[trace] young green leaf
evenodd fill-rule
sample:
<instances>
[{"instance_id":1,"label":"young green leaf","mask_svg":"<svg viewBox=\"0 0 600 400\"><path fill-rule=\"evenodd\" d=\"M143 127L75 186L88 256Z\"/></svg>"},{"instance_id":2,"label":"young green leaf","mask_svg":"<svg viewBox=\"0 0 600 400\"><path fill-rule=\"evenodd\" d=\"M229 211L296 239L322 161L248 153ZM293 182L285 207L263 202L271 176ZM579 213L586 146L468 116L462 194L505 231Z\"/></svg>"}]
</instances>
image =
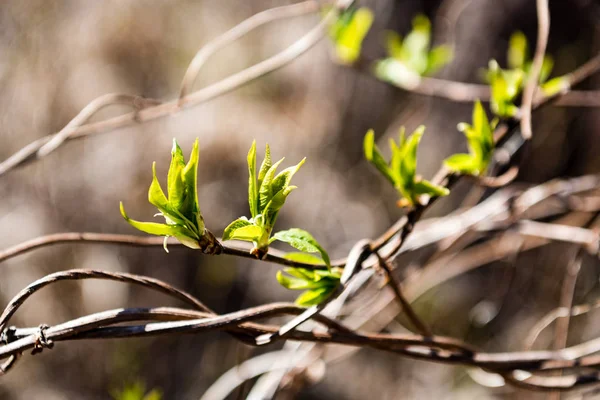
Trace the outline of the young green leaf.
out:
<instances>
[{"instance_id":1,"label":"young green leaf","mask_svg":"<svg viewBox=\"0 0 600 400\"><path fill-rule=\"evenodd\" d=\"M137 221L129 218L124 209L122 201L120 204L120 210L123 217L127 222L137 229L143 232L154 235L163 236L171 236L176 238L181 242L188 247L196 249L200 248L196 234L183 226Z\"/></svg>"},{"instance_id":2,"label":"young green leaf","mask_svg":"<svg viewBox=\"0 0 600 400\"><path fill-rule=\"evenodd\" d=\"M281 158L281 159L271 166L267 171L263 179L259 190L258 213L263 213L265 208L275 193L273 192L272 181L274 178L277 169L279 165L283 162L285 158Z\"/></svg>"},{"instance_id":3,"label":"young green leaf","mask_svg":"<svg viewBox=\"0 0 600 400\"><path fill-rule=\"evenodd\" d=\"M367 8L364 7L359 9L352 8L342 14L338 19L331 31L333 40L335 45L335 55L337 60L344 64L352 64L359 58L363 41L371 26L374 18L373 13Z\"/></svg>"},{"instance_id":4,"label":"young green leaf","mask_svg":"<svg viewBox=\"0 0 600 400\"><path fill-rule=\"evenodd\" d=\"M297 262L308 264L321 265L325 265L324 261L320 258L311 254L307 253L297 252L288 253L283 257L286 259Z\"/></svg>"},{"instance_id":5,"label":"young green leaf","mask_svg":"<svg viewBox=\"0 0 600 400\"><path fill-rule=\"evenodd\" d=\"M523 68L528 58L528 45L527 40L525 36L522 32L518 31L511 35L509 40L508 59L508 64L510 68L514 69L519 68Z\"/></svg>"},{"instance_id":6,"label":"young green leaf","mask_svg":"<svg viewBox=\"0 0 600 400\"><path fill-rule=\"evenodd\" d=\"M268 144L266 144L265 153L265 155L258 174L258 178L256 188L257 186L257 193L255 194L255 198L259 197L258 196L258 188L260 188L267 172L270 168L272 166L272 162L271 157L270 148Z\"/></svg>"},{"instance_id":7,"label":"young green leaf","mask_svg":"<svg viewBox=\"0 0 600 400\"><path fill-rule=\"evenodd\" d=\"M365 136L363 144L365 157L370 162L383 174L385 178L393 184L395 184L395 180L391 173L390 168L379 150L375 144L374 132L371 128Z\"/></svg>"},{"instance_id":8,"label":"young green leaf","mask_svg":"<svg viewBox=\"0 0 600 400\"><path fill-rule=\"evenodd\" d=\"M248 199L250 211L252 217L253 217L259 214L257 201L258 195L258 186L256 172L256 141L253 141L247 157L248 169L249 176L248 195Z\"/></svg>"},{"instance_id":9,"label":"young green leaf","mask_svg":"<svg viewBox=\"0 0 600 400\"><path fill-rule=\"evenodd\" d=\"M570 88L569 80L565 75L560 77L554 78L544 83L541 87L543 91L544 95L550 97L563 92Z\"/></svg>"},{"instance_id":10,"label":"young green leaf","mask_svg":"<svg viewBox=\"0 0 600 400\"><path fill-rule=\"evenodd\" d=\"M317 270L313 271L301 268L285 268L284 271L292 277L286 276L280 270L277 274L277 279L280 284L285 287L292 290L306 290L296 300L296 304L306 307L317 304L327 299L336 289L339 285L341 274L339 269L325 270Z\"/></svg>"},{"instance_id":11,"label":"young green leaf","mask_svg":"<svg viewBox=\"0 0 600 400\"><path fill-rule=\"evenodd\" d=\"M245 226L230 230L227 235L227 239L223 238L223 240L233 240L252 241L256 241L260 238L263 233L263 228L255 225L249 225Z\"/></svg>"},{"instance_id":12,"label":"young green leaf","mask_svg":"<svg viewBox=\"0 0 600 400\"><path fill-rule=\"evenodd\" d=\"M183 180L182 171L185 166L183 153L181 148L177 143L175 139L173 139L173 145L171 153L172 157L170 167L168 173L168 177L167 186L169 202L174 209L179 209L183 198L185 194L185 185Z\"/></svg>"},{"instance_id":13,"label":"young green leaf","mask_svg":"<svg viewBox=\"0 0 600 400\"><path fill-rule=\"evenodd\" d=\"M444 160L444 165L450 170L462 174L469 174L474 175L478 174L479 170L479 164L477 159L471 154L455 154Z\"/></svg>"},{"instance_id":14,"label":"young green leaf","mask_svg":"<svg viewBox=\"0 0 600 400\"><path fill-rule=\"evenodd\" d=\"M250 221L245 217L241 217L229 224L225 229L222 238L224 240L229 240L232 238L233 232L241 228L248 226L253 226L252 222Z\"/></svg>"},{"instance_id":15,"label":"young green leaf","mask_svg":"<svg viewBox=\"0 0 600 400\"><path fill-rule=\"evenodd\" d=\"M388 58L378 61L375 67L375 75L379 78L398 86L409 90L420 84L421 76L433 75L453 59L452 49L448 46L443 45L430 49L431 41L431 23L425 15L417 15L412 22L412 29L403 40L397 33L391 32L386 35L386 46Z\"/></svg>"},{"instance_id":16,"label":"young green leaf","mask_svg":"<svg viewBox=\"0 0 600 400\"><path fill-rule=\"evenodd\" d=\"M486 80L490 84L491 92L491 100L490 104L493 112L500 117L515 117L519 111L518 107L514 104L517 97L521 94L528 76L531 72L532 61L529 56L527 39L522 32L516 32L510 37L507 57L509 69L502 69L495 60L491 60L489 64L489 68L486 72ZM541 84L547 80L553 68L553 61L551 57L546 55L543 60L542 66L539 77L539 83Z\"/></svg>"},{"instance_id":17,"label":"young green leaf","mask_svg":"<svg viewBox=\"0 0 600 400\"><path fill-rule=\"evenodd\" d=\"M467 139L470 154L455 154L444 161L445 166L451 171L463 174L478 175L484 174L492 157L494 148L493 129L490 123L483 107L478 100L474 106L472 116L472 126L466 123L462 123L458 125L458 129L464 133Z\"/></svg>"},{"instance_id":18,"label":"young green leaf","mask_svg":"<svg viewBox=\"0 0 600 400\"><path fill-rule=\"evenodd\" d=\"M321 256L326 265L330 266L330 259L327 252L325 250L310 233L304 230L296 228L294 228L284 231L279 231L273 236L273 240L278 240L289 244L298 250L308 253L320 253Z\"/></svg>"},{"instance_id":19,"label":"young green leaf","mask_svg":"<svg viewBox=\"0 0 600 400\"><path fill-rule=\"evenodd\" d=\"M335 289L335 287L323 287L316 289L308 290L302 293L296 300L296 304L302 307L308 307L319 304L329 298L331 294Z\"/></svg>"}]
</instances>

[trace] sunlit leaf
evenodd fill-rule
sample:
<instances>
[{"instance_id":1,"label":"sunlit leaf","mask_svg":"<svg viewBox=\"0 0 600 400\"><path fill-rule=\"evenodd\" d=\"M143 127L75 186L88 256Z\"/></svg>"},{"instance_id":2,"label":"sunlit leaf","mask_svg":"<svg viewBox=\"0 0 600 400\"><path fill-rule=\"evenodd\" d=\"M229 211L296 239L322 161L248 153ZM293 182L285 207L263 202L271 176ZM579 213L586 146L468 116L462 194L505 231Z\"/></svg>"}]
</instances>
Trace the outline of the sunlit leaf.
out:
<instances>
[{"instance_id":1,"label":"sunlit leaf","mask_svg":"<svg viewBox=\"0 0 600 400\"><path fill-rule=\"evenodd\" d=\"M183 168L185 167L184 158L182 151L176 140L173 138L173 145L171 153L172 157L168 173L168 181L167 185L168 197L169 202L174 209L179 209L180 206L185 193L185 187L182 175Z\"/></svg>"},{"instance_id":2,"label":"sunlit leaf","mask_svg":"<svg viewBox=\"0 0 600 400\"><path fill-rule=\"evenodd\" d=\"M307 307L319 304L329 298L331 294L335 289L335 287L323 287L316 289L308 290L304 292L296 299L295 303L300 306Z\"/></svg>"},{"instance_id":3,"label":"sunlit leaf","mask_svg":"<svg viewBox=\"0 0 600 400\"><path fill-rule=\"evenodd\" d=\"M508 66L511 68L522 68L528 58L528 45L527 40L525 36L522 32L518 31L511 35L509 40L508 57Z\"/></svg>"},{"instance_id":4,"label":"sunlit leaf","mask_svg":"<svg viewBox=\"0 0 600 400\"><path fill-rule=\"evenodd\" d=\"M442 186L436 185L429 181L425 180L420 180L414 184L414 193L417 195L428 195L432 197L439 197L446 196L450 193L449 189Z\"/></svg>"},{"instance_id":5,"label":"sunlit leaf","mask_svg":"<svg viewBox=\"0 0 600 400\"><path fill-rule=\"evenodd\" d=\"M263 228L255 225L245 225L247 226L242 226L236 229L232 229L228 234L228 239L223 240L232 240L253 241L258 240L263 233Z\"/></svg>"},{"instance_id":6,"label":"sunlit leaf","mask_svg":"<svg viewBox=\"0 0 600 400\"><path fill-rule=\"evenodd\" d=\"M363 7L355 11L352 15L352 17L348 24L342 28L337 33L337 37L335 41L336 56L339 61L345 64L352 64L359 58L363 41L371 26L374 18L373 13L368 9Z\"/></svg>"},{"instance_id":7,"label":"sunlit leaf","mask_svg":"<svg viewBox=\"0 0 600 400\"><path fill-rule=\"evenodd\" d=\"M326 265L330 266L330 260L328 254L325 250L310 233L304 230L296 228L277 232L273 237L274 239L285 242L297 249L304 252L313 253L320 253L321 256Z\"/></svg>"},{"instance_id":8,"label":"sunlit leaf","mask_svg":"<svg viewBox=\"0 0 600 400\"><path fill-rule=\"evenodd\" d=\"M569 80L565 75L560 77L554 78L544 83L541 87L545 96L549 96L550 97L563 92L570 88Z\"/></svg>"},{"instance_id":9,"label":"sunlit leaf","mask_svg":"<svg viewBox=\"0 0 600 400\"><path fill-rule=\"evenodd\" d=\"M475 175L479 174L479 164L472 154L455 154L444 160L444 165L450 170L454 172L465 174L471 174Z\"/></svg>"},{"instance_id":10,"label":"sunlit leaf","mask_svg":"<svg viewBox=\"0 0 600 400\"><path fill-rule=\"evenodd\" d=\"M256 171L256 141L253 141L247 157L249 179L248 194L248 199L250 210L251 216L254 217L259 213L258 206L258 187Z\"/></svg>"},{"instance_id":11,"label":"sunlit leaf","mask_svg":"<svg viewBox=\"0 0 600 400\"><path fill-rule=\"evenodd\" d=\"M273 193L271 184L276 172L278 166L285 160L282 158L271 166L267 171L261 184L259 191L259 208L258 206L259 213L264 213L264 210L271 199L275 193Z\"/></svg>"},{"instance_id":12,"label":"sunlit leaf","mask_svg":"<svg viewBox=\"0 0 600 400\"><path fill-rule=\"evenodd\" d=\"M395 184L395 180L393 177L389 167L375 144L374 132L371 128L365 136L363 144L364 152L366 159L374 165L386 178L390 183Z\"/></svg>"},{"instance_id":13,"label":"sunlit leaf","mask_svg":"<svg viewBox=\"0 0 600 400\"><path fill-rule=\"evenodd\" d=\"M140 231L150 234L161 236L171 236L176 238L185 245L192 248L199 248L198 239L195 233L183 226L137 221L129 218L124 209L122 201L120 204L120 210L123 217L127 222Z\"/></svg>"},{"instance_id":14,"label":"sunlit leaf","mask_svg":"<svg viewBox=\"0 0 600 400\"><path fill-rule=\"evenodd\" d=\"M224 230L224 232L222 238L224 240L230 240L234 231L243 227L253 225L246 217L241 217L229 224Z\"/></svg>"},{"instance_id":15,"label":"sunlit leaf","mask_svg":"<svg viewBox=\"0 0 600 400\"><path fill-rule=\"evenodd\" d=\"M303 158L297 165L287 168L282 171L273 178L271 185L271 193L277 193L281 190L289 186L289 184L292 178L299 169L305 162L307 158Z\"/></svg>"},{"instance_id":16,"label":"sunlit leaf","mask_svg":"<svg viewBox=\"0 0 600 400\"><path fill-rule=\"evenodd\" d=\"M255 197L258 198L258 190L261 186L265 176L267 172L272 165L272 161L271 156L270 147L267 142L265 149L265 155L260 167L258 174L258 178L256 187L257 193Z\"/></svg>"},{"instance_id":17,"label":"sunlit leaf","mask_svg":"<svg viewBox=\"0 0 600 400\"><path fill-rule=\"evenodd\" d=\"M307 253L297 252L287 253L284 258L289 260L301 263L317 265L325 265L324 261L320 258L311 254Z\"/></svg>"}]
</instances>

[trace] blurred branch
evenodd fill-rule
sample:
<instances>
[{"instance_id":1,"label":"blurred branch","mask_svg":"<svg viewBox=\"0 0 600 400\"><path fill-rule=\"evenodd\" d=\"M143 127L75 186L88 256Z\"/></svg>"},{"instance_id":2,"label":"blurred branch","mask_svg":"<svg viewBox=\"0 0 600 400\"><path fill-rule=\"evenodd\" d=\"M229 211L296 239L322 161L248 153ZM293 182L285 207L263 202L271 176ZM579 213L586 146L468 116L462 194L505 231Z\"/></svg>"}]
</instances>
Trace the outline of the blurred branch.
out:
<instances>
[{"instance_id":1,"label":"blurred branch","mask_svg":"<svg viewBox=\"0 0 600 400\"><path fill-rule=\"evenodd\" d=\"M536 92L542 67L547 45L550 28L550 14L548 4L548 0L536 0L537 10L538 29L537 42L532 64L531 68L528 75L526 84L523 91L521 111L521 131L522 135L525 140L530 140L532 135L532 130L531 115L535 92Z\"/></svg>"},{"instance_id":2,"label":"blurred branch","mask_svg":"<svg viewBox=\"0 0 600 400\"><path fill-rule=\"evenodd\" d=\"M179 99L184 99L191 90L201 69L210 57L222 48L246 35L251 31L267 23L278 20L314 13L319 9L318 1L310 0L301 3L278 7L273 8L256 14L236 26L208 43L199 50L188 67L181 84Z\"/></svg>"},{"instance_id":3,"label":"blurred branch","mask_svg":"<svg viewBox=\"0 0 600 400\"><path fill-rule=\"evenodd\" d=\"M125 114L94 123L80 124L81 120L88 119L81 117L81 113L58 134L45 136L31 143L0 164L0 176L21 165L27 160L39 159L42 155L37 152L47 143L52 140L54 144L41 154L48 153L66 140L112 131L162 118L171 115L180 111L185 107L195 106L213 99L238 88L264 75L281 68L297 58L315 45L324 37L326 28L336 15L338 9L334 8L312 29L294 43L282 51L275 55L207 87L175 100L148 107L138 111ZM84 108L92 111L91 116L95 113L98 104L105 106L109 105L105 97L101 96ZM339 0L336 4L341 10L348 7L351 2L347 0ZM270 21L286 17L290 14L277 11ZM230 42L231 31L225 34L227 37L219 44L224 45ZM262 13L264 18L270 14L270 10ZM247 24L242 31L249 31ZM210 54L215 51L211 49Z\"/></svg>"}]
</instances>

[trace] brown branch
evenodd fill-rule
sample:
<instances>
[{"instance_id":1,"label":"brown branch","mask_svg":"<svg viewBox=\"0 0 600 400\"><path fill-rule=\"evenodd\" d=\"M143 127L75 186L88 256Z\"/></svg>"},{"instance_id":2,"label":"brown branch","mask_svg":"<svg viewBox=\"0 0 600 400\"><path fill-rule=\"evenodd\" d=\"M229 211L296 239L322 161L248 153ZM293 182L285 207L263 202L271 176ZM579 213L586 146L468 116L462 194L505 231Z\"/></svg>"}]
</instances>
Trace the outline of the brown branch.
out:
<instances>
[{"instance_id":1,"label":"brown branch","mask_svg":"<svg viewBox=\"0 0 600 400\"><path fill-rule=\"evenodd\" d=\"M432 332L428 325L420 318L402 292L400 284L393 275L392 270L388 262L381 257L378 252L374 252L377 258L379 263L378 265L385 271L388 284L392 289L402 309L418 332L425 337L429 337L433 336Z\"/></svg>"}]
</instances>

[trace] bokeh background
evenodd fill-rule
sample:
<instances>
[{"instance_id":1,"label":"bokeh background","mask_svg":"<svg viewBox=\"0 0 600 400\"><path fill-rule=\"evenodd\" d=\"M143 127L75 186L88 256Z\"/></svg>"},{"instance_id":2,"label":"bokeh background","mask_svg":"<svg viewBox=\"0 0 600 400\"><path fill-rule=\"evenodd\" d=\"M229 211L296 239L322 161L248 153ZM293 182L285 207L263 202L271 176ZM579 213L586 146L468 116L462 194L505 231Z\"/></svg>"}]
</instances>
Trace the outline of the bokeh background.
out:
<instances>
[{"instance_id":1,"label":"bokeh background","mask_svg":"<svg viewBox=\"0 0 600 400\"><path fill-rule=\"evenodd\" d=\"M187 154L195 137L200 137L199 197L208 227L218 235L232 219L248 214L246 152L255 138L261 151L268 141L276 158L284 156L289 166L306 156L308 161L294 179L299 189L290 196L277 224L280 229L296 226L309 230L336 257L342 257L358 239L376 237L402 214L395 206L396 195L362 157L362 136L372 127L383 144L403 124L410 131L422 123L428 127L419 151L419 173L429 178L448 154L464 150L464 141L455 124L470 119L471 105L413 95L380 82L369 75L331 62L329 41L325 40L284 68L215 100L154 122L69 142L46 158L13 171L0 179L0 249L43 234L71 231L137 233L119 216L118 203L123 200L131 217L146 220L155 212L145 199L153 161L157 162L159 176L166 176L172 137L176 137ZM167 100L175 97L187 65L201 46L254 13L291 2L258 0L210 0L184 1L4 0L0 6L0 160L37 138L61 129L87 102L105 93L120 92ZM33 357L27 355L10 374L0 380L0 399L108 399L110 391L137 380L162 390L166 399L198 399L214 380L245 357L260 352L238 344L225 333L122 340L59 343L55 349ZM274 301L291 300L296 296L277 285L274 265L227 257L206 257L187 249L135 248L93 244L70 244L41 249L0 264L0 304L5 304L24 286L48 273L71 268L90 268L130 272L162 279L193 294L221 313ZM515 350L536 319L557 305L568 247L556 245L525 253L517 261L518 279L510 280L497 318L483 326L473 325L471 310L499 287L502 275L495 264L450 281L419 299L416 305L437 333L457 336L489 350ZM413 16L422 12L432 19L435 42L455 44L455 60L440 73L441 78L475 83L491 57L504 64L509 35L518 28L534 43L537 28L534 0L379 0L359 2L375 11L376 21L362 48L369 58L384 57L383 38L387 28L406 34ZM301 399L500 398L515 396L515 389L490 389L478 385L460 368L409 360L372 350L364 350L328 366L323 380L298 392ZM542 182L555 177L599 172L600 114L594 109L547 107L534 115L534 143L518 180L522 182ZM22 327L56 323L93 312L120 307L178 305L170 299L148 291L113 282L88 281L56 284L35 295L11 322ZM600 6L593 0L553 1L551 5L551 28L548 52L555 57L555 76L572 70L598 51ZM219 52L203 69L196 87L205 86L285 48L319 21L315 15L277 22L260 29ZM431 217L455 209L471 186L464 183L430 212ZM588 298L598 291L596 268L588 261L580 287ZM572 340L595 335L593 314L584 319ZM96 115L95 121L121 113L126 109L116 105ZM585 85L593 89L596 78Z\"/></svg>"}]
</instances>

